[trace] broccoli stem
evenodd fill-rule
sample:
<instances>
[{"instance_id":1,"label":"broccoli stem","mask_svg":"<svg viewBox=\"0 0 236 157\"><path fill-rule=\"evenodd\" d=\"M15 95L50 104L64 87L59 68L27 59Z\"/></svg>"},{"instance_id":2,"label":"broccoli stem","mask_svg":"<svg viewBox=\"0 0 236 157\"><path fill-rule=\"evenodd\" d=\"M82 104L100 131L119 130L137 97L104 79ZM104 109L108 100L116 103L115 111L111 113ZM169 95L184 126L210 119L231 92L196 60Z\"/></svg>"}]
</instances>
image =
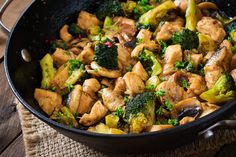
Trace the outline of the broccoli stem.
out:
<instances>
[{"instance_id":1,"label":"broccoli stem","mask_svg":"<svg viewBox=\"0 0 236 157\"><path fill-rule=\"evenodd\" d=\"M186 24L185 28L190 29L188 30L195 31L196 29L197 24L196 9L196 5L195 0L188 0L188 4L186 12Z\"/></svg>"}]
</instances>

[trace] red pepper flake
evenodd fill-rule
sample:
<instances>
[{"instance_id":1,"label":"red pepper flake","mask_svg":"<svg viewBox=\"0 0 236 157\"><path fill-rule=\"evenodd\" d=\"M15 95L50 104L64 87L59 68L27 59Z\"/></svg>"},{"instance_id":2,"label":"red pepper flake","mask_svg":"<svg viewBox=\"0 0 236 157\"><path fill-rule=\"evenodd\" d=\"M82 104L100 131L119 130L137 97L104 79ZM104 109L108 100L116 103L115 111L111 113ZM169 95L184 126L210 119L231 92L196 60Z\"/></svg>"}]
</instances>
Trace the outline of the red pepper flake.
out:
<instances>
[{"instance_id":1,"label":"red pepper flake","mask_svg":"<svg viewBox=\"0 0 236 157\"><path fill-rule=\"evenodd\" d=\"M110 46L111 48L113 44L111 43L113 42L109 42L109 41L105 43L106 46L110 48Z\"/></svg>"}]
</instances>

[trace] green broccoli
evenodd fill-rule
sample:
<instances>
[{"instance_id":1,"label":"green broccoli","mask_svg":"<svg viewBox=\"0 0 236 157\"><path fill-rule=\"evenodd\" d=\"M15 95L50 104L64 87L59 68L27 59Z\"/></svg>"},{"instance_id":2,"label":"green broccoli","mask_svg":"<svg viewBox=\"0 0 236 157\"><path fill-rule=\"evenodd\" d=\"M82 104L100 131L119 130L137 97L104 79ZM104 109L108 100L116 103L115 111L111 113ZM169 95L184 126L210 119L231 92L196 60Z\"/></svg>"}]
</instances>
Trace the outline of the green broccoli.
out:
<instances>
[{"instance_id":1,"label":"green broccoli","mask_svg":"<svg viewBox=\"0 0 236 157\"><path fill-rule=\"evenodd\" d=\"M66 80L65 85L65 86L69 88L73 87L72 85L76 83L78 81L84 76L85 72L84 66L80 61L73 59L71 59L68 61L69 65L69 78Z\"/></svg>"},{"instance_id":2,"label":"green broccoli","mask_svg":"<svg viewBox=\"0 0 236 157\"><path fill-rule=\"evenodd\" d=\"M56 69L53 66L53 59L51 55L50 54L46 54L40 61L40 65L42 70L42 76L41 87L47 89L51 86L51 82L54 77L56 73Z\"/></svg>"},{"instance_id":3,"label":"green broccoli","mask_svg":"<svg viewBox=\"0 0 236 157\"><path fill-rule=\"evenodd\" d=\"M130 126L130 132L134 133L138 133L142 131L148 126L150 126L154 124L155 122L155 100L156 98L154 93L152 92L147 92L140 94L135 97L128 102L126 106L124 115L124 119Z\"/></svg>"},{"instance_id":4,"label":"green broccoli","mask_svg":"<svg viewBox=\"0 0 236 157\"><path fill-rule=\"evenodd\" d=\"M66 50L70 49L69 48L69 45L67 43L62 40L55 40L51 42L51 45L50 52L55 52L56 48L60 48Z\"/></svg>"},{"instance_id":5,"label":"green broccoli","mask_svg":"<svg viewBox=\"0 0 236 157\"><path fill-rule=\"evenodd\" d=\"M234 43L236 43L236 22L232 22L230 23L226 25L225 24L225 29Z\"/></svg>"},{"instance_id":6,"label":"green broccoli","mask_svg":"<svg viewBox=\"0 0 236 157\"><path fill-rule=\"evenodd\" d=\"M124 16L124 12L121 6L121 2L120 4L119 0L104 0L98 7L96 11L96 16L101 20L102 20L107 16L111 16L109 17L116 16Z\"/></svg>"},{"instance_id":7,"label":"green broccoli","mask_svg":"<svg viewBox=\"0 0 236 157\"><path fill-rule=\"evenodd\" d=\"M227 101L235 97L236 97L236 93L234 80L230 74L223 74L218 80L215 84L214 87L205 92L200 95L200 98L207 101L211 103L222 103Z\"/></svg>"},{"instance_id":8,"label":"green broccoli","mask_svg":"<svg viewBox=\"0 0 236 157\"><path fill-rule=\"evenodd\" d=\"M70 112L69 108L68 108L64 106L65 107L63 107L58 111L59 110L55 110L50 118L58 122L69 126L78 127L78 123L75 118L73 114Z\"/></svg>"},{"instance_id":9,"label":"green broccoli","mask_svg":"<svg viewBox=\"0 0 236 157\"><path fill-rule=\"evenodd\" d=\"M71 24L68 30L69 33L75 37L77 36L86 37L87 37L87 35L85 31L76 24L74 23L72 24Z\"/></svg>"},{"instance_id":10,"label":"green broccoli","mask_svg":"<svg viewBox=\"0 0 236 157\"><path fill-rule=\"evenodd\" d=\"M150 27L157 26L158 24L161 20L161 18L163 18L166 14L167 12L171 10L176 9L176 5L170 0L168 0L166 1L152 9L145 13L140 17L138 23L139 21L139 26Z\"/></svg>"},{"instance_id":11,"label":"green broccoli","mask_svg":"<svg viewBox=\"0 0 236 157\"><path fill-rule=\"evenodd\" d=\"M184 29L183 31L174 33L172 37L171 38L172 43L175 44L180 44L183 50L190 50L196 48L198 48L199 44L199 41L197 33L192 31L188 29Z\"/></svg>"},{"instance_id":12,"label":"green broccoli","mask_svg":"<svg viewBox=\"0 0 236 157\"><path fill-rule=\"evenodd\" d=\"M105 43L100 43L96 44L95 49L94 48L95 55L94 59L99 65L108 69L117 69L118 64L118 60L117 58L118 56L117 47L111 40L107 39Z\"/></svg>"},{"instance_id":13,"label":"green broccoli","mask_svg":"<svg viewBox=\"0 0 236 157\"><path fill-rule=\"evenodd\" d=\"M197 22L196 9L196 5L195 0L187 0L188 2L186 13L186 24L185 28L191 30L191 31L195 31L196 30Z\"/></svg>"},{"instance_id":14,"label":"green broccoli","mask_svg":"<svg viewBox=\"0 0 236 157\"><path fill-rule=\"evenodd\" d=\"M145 68L145 69L148 73L151 76L155 76L159 75L162 71L162 69L161 65L156 58L156 56L150 51L146 49L144 49L139 56L139 59L142 64Z\"/></svg>"}]
</instances>

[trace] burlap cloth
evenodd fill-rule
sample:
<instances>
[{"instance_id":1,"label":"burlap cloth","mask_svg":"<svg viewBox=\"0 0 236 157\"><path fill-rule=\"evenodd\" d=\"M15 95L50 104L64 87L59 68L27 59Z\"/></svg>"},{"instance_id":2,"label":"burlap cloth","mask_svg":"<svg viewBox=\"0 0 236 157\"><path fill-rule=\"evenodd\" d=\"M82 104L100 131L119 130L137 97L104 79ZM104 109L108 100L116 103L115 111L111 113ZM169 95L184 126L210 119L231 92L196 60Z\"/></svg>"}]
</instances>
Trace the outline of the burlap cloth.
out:
<instances>
[{"instance_id":1,"label":"burlap cloth","mask_svg":"<svg viewBox=\"0 0 236 157\"><path fill-rule=\"evenodd\" d=\"M142 156L151 157L187 157L200 156L204 157L206 156L210 156L209 152L215 152L222 146L236 141L236 130L223 130L216 132L214 138L208 140L204 139L198 139L192 143L186 146L183 146L174 150L167 151L154 154L130 155L124 155L126 154L121 155L109 154L97 151L82 144L74 141L70 139L59 133L43 122L38 119L26 110L22 105L17 102L17 107L21 121L22 128L25 147L26 156L35 157L61 157L59 156L68 157L76 156L81 157L97 157L106 156L104 157L113 156L135 156L144 157Z\"/></svg>"}]
</instances>

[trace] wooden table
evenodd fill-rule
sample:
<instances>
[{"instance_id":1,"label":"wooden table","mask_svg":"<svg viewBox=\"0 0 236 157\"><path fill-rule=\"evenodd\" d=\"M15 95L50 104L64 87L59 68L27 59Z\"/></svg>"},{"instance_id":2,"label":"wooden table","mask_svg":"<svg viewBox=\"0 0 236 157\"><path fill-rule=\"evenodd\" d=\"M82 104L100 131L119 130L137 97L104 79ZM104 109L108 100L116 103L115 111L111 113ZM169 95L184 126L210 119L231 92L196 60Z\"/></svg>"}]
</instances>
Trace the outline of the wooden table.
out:
<instances>
[{"instance_id":1,"label":"wooden table","mask_svg":"<svg viewBox=\"0 0 236 157\"><path fill-rule=\"evenodd\" d=\"M21 128L20 122L14 101L15 98L7 82L5 74L4 69L3 63L0 63L0 84L1 88L0 93L0 157L21 157L25 156L24 147ZM4 20L6 24L10 27L14 24L14 22L20 13L31 1L32 0L14 0L13 4L10 6L6 13ZM235 157L236 155L236 143L224 147L220 152L213 152L209 154L213 154L207 156L212 156L214 154L219 154L216 156L221 157L219 156ZM3 51L5 47L6 37L1 31L0 34L0 57L3 53ZM1 5L4 0L0 0L0 5Z\"/></svg>"}]
</instances>

